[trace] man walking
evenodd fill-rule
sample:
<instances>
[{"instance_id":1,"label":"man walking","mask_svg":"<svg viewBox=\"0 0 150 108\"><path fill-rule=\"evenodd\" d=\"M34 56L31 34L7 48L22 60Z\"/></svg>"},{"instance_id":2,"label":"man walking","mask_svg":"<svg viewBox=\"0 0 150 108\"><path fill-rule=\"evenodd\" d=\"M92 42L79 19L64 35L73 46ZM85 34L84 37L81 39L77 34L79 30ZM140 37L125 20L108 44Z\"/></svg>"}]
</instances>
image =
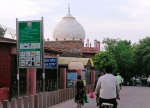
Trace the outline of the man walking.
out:
<instances>
[{"instance_id":1,"label":"man walking","mask_svg":"<svg viewBox=\"0 0 150 108\"><path fill-rule=\"evenodd\" d=\"M119 94L119 90L120 90L118 82L115 76L112 75L113 67L110 65L109 65L105 67L105 70L106 74L102 76L98 79L97 85L95 91L96 89L95 94L100 97L100 101L99 105L100 104L99 108L101 108L102 103L109 103L113 104L113 108L117 108L117 103L116 98L119 99L120 99Z\"/></svg>"},{"instance_id":2,"label":"man walking","mask_svg":"<svg viewBox=\"0 0 150 108\"><path fill-rule=\"evenodd\" d=\"M120 87L120 91L122 87L122 77L120 76L120 72L119 74L118 72L116 77Z\"/></svg>"}]
</instances>

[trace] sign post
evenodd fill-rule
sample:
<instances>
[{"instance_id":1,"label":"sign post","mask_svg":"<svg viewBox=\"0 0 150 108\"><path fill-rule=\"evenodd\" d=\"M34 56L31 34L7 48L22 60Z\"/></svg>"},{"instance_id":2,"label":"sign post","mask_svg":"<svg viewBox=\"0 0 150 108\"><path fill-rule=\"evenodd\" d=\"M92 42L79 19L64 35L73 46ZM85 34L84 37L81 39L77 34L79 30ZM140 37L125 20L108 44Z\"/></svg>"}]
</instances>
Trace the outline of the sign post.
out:
<instances>
[{"instance_id":1,"label":"sign post","mask_svg":"<svg viewBox=\"0 0 150 108\"><path fill-rule=\"evenodd\" d=\"M57 69L57 90L58 88L58 56L56 57L50 57L44 58L44 62L46 70L47 69Z\"/></svg>"},{"instance_id":2,"label":"sign post","mask_svg":"<svg viewBox=\"0 0 150 108\"><path fill-rule=\"evenodd\" d=\"M51 57L47 58L44 58L44 60L45 68L50 69L57 69L57 58L55 57Z\"/></svg>"},{"instance_id":3,"label":"sign post","mask_svg":"<svg viewBox=\"0 0 150 108\"><path fill-rule=\"evenodd\" d=\"M16 24L17 46L17 65L18 73L17 71L18 88L18 97L19 95L19 68L43 68L44 72L45 71L43 63L44 62L43 58L44 54L43 47L44 44L43 39L43 17L42 20L24 21L18 21L18 19L16 19ZM42 85L45 86L45 84ZM45 83L44 80L43 82Z\"/></svg>"},{"instance_id":4,"label":"sign post","mask_svg":"<svg viewBox=\"0 0 150 108\"><path fill-rule=\"evenodd\" d=\"M41 68L42 66L42 48L43 50L42 46L44 46L40 43L42 43L41 28L41 21L19 21L18 24L19 30L18 39L19 55L19 68Z\"/></svg>"},{"instance_id":5,"label":"sign post","mask_svg":"<svg viewBox=\"0 0 150 108\"><path fill-rule=\"evenodd\" d=\"M42 39L42 47L43 45L42 50L43 48L42 53L43 53L42 58L42 67L43 71L42 75L43 81L43 92L45 92L45 71L44 58L44 28L43 24L44 26L43 20L43 16L41 19L42 30L41 28L42 32L41 31Z\"/></svg>"},{"instance_id":6,"label":"sign post","mask_svg":"<svg viewBox=\"0 0 150 108\"><path fill-rule=\"evenodd\" d=\"M20 92L20 87L19 84L20 86L19 82L20 84L19 77L19 54L18 53L19 53L18 40L18 18L16 18L16 33L17 45L17 89L18 87L17 91L17 95L19 98Z\"/></svg>"}]
</instances>

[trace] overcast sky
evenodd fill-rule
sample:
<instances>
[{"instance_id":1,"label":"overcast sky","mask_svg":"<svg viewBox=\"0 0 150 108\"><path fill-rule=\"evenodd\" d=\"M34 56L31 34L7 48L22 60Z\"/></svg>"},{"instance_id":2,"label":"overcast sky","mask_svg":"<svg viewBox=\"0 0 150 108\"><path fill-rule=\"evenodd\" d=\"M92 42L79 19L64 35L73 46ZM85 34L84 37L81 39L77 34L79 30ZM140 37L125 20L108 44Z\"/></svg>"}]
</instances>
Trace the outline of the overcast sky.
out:
<instances>
[{"instance_id":1,"label":"overcast sky","mask_svg":"<svg viewBox=\"0 0 150 108\"><path fill-rule=\"evenodd\" d=\"M68 3L70 3L70 9L71 13L76 19L84 28L86 33L86 38L88 38L92 41L95 39L99 40L100 42L105 38L107 37L115 39L119 38L122 39L131 40L132 43L136 43L141 39L146 38L144 37L150 36L150 0L1 0L0 3L0 24L4 25L11 28L15 28L16 19L17 17L19 21L34 20L40 20L43 15L44 19L44 37L47 39L53 40L52 35L55 27L62 19L68 12Z\"/></svg>"}]
</instances>

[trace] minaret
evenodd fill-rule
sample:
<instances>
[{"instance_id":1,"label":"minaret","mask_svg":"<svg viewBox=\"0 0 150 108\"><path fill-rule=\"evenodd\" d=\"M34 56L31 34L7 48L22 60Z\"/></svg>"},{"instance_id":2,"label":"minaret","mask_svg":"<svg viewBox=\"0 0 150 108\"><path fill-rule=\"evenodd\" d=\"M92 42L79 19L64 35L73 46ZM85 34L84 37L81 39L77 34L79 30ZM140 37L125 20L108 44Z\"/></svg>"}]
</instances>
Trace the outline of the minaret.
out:
<instances>
[{"instance_id":1,"label":"minaret","mask_svg":"<svg viewBox=\"0 0 150 108\"><path fill-rule=\"evenodd\" d=\"M89 47L89 39L87 39L87 47Z\"/></svg>"},{"instance_id":2,"label":"minaret","mask_svg":"<svg viewBox=\"0 0 150 108\"><path fill-rule=\"evenodd\" d=\"M68 4L68 13L70 13L70 4Z\"/></svg>"},{"instance_id":3,"label":"minaret","mask_svg":"<svg viewBox=\"0 0 150 108\"><path fill-rule=\"evenodd\" d=\"M64 17L63 18L63 19L68 18L70 18L73 19L71 18L75 19L70 13L70 4L68 4L68 14Z\"/></svg>"}]
</instances>

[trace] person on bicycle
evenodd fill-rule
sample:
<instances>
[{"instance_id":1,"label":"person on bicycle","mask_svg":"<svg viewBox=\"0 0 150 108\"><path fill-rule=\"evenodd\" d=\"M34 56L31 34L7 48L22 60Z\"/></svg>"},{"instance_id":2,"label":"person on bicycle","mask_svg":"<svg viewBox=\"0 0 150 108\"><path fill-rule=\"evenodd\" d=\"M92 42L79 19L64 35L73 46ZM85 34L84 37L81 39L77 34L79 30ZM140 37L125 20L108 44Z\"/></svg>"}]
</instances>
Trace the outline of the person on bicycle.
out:
<instances>
[{"instance_id":1,"label":"person on bicycle","mask_svg":"<svg viewBox=\"0 0 150 108\"><path fill-rule=\"evenodd\" d=\"M116 99L120 99L119 94L120 88L117 80L115 76L113 74L112 76L113 67L111 65L107 65L105 68L105 70L106 74L100 77L98 80L95 91L95 94L100 97L100 99L99 108L101 108L102 103L108 103L113 104L113 108L117 108L117 104L118 104Z\"/></svg>"}]
</instances>

